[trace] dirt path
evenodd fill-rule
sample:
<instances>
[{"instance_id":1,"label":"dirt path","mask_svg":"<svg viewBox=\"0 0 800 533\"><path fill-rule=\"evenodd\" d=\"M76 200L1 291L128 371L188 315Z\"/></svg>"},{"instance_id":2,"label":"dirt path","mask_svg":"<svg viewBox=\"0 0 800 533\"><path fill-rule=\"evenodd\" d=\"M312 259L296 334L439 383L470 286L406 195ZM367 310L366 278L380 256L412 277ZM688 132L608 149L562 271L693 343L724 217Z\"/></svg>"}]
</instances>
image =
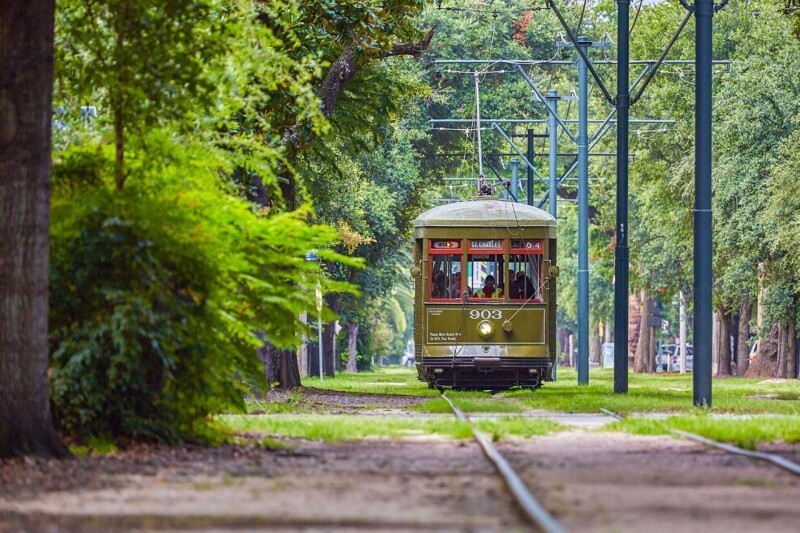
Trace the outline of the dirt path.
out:
<instances>
[{"instance_id":1,"label":"dirt path","mask_svg":"<svg viewBox=\"0 0 800 533\"><path fill-rule=\"evenodd\" d=\"M300 442L292 452L276 452L247 448L165 450L153 449L101 459L81 459L65 466L57 463L6 463L0 466L0 530L64 528L69 530L152 529L221 529L340 530L523 531L527 529L504 492L504 488L473 442L364 441L337 445Z\"/></svg>"},{"instance_id":2,"label":"dirt path","mask_svg":"<svg viewBox=\"0 0 800 533\"><path fill-rule=\"evenodd\" d=\"M227 446L219 449L187 448L182 449L142 448L114 456L62 462L18 461L0 463L0 531L58 529L83 531L185 529L218 530L276 528L280 530L382 530L523 531L527 529L502 486L475 445L470 442L434 441L364 441L335 445L311 442L290 442L291 450L272 451L246 446ZM498 445L537 496L572 531L796 531L800 520L800 480L775 468L675 439L577 430L531 439L502 442Z\"/></svg>"},{"instance_id":3,"label":"dirt path","mask_svg":"<svg viewBox=\"0 0 800 533\"><path fill-rule=\"evenodd\" d=\"M641 437L617 433L575 431L538 438L534 440L500 444L499 449L517 469L543 504L572 531L683 531L711 532L798 531L800 527L800 478L767 464L709 449L690 442L664 437ZM777 446L775 451L789 457L798 450Z\"/></svg>"},{"instance_id":4,"label":"dirt path","mask_svg":"<svg viewBox=\"0 0 800 533\"><path fill-rule=\"evenodd\" d=\"M208 530L357 531L529 531L506 490L474 442L427 439L397 441L373 440L336 444L283 439L286 449L268 450L251 444L216 448L189 447L176 449L140 446L119 454L60 462L29 459L0 462L0 531ZM572 429L544 437L505 440L497 444L536 495L571 531L720 531L797 531L800 520L800 479L771 466L667 437L640 437L597 430L610 419L600 416L526 412L525 416L555 419ZM426 398L327 392L309 389L300 400L304 409L322 412L369 414L376 416L414 416L404 409ZM769 449L798 461L800 446L769 445ZM475 418L495 416L483 412Z\"/></svg>"}]
</instances>

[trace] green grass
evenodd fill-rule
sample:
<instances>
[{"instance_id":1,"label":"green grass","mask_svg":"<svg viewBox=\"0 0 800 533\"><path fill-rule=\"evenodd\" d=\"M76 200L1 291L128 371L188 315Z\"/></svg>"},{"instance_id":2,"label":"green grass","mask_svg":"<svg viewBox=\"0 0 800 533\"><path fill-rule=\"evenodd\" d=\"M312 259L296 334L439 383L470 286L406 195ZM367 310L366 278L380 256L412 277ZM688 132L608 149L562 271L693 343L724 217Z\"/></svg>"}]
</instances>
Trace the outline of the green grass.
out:
<instances>
[{"instance_id":1,"label":"green grass","mask_svg":"<svg viewBox=\"0 0 800 533\"><path fill-rule=\"evenodd\" d=\"M262 416L258 415L226 415L220 419L233 430L241 432L262 433L268 435L300 438L333 442L371 438L399 438L426 435L460 439L470 438L472 434L467 423L452 419L421 419L349 415Z\"/></svg>"},{"instance_id":2,"label":"green grass","mask_svg":"<svg viewBox=\"0 0 800 533\"><path fill-rule=\"evenodd\" d=\"M482 393L487 397L461 397L459 391L447 392L455 406L465 413L478 413L482 412L501 413L520 413L524 411L523 406L516 402L508 400L489 397L488 393ZM451 409L448 403L442 398L435 398L411 407L410 410L428 413L452 413Z\"/></svg>"},{"instance_id":3,"label":"green grass","mask_svg":"<svg viewBox=\"0 0 800 533\"><path fill-rule=\"evenodd\" d=\"M526 438L548 434L557 431L562 431L568 429L567 427L549 420L539 419L513 418L505 418L498 420L479 420L474 422L475 426L481 431L492 436L493 441L497 441L508 436L512 436Z\"/></svg>"},{"instance_id":4,"label":"green grass","mask_svg":"<svg viewBox=\"0 0 800 533\"><path fill-rule=\"evenodd\" d=\"M420 396L438 396L438 391L428 388L427 383L421 382L416 378L416 370L398 366L398 367L379 368L371 372L349 373L339 373L333 378L325 377L323 382L317 377L309 377L303 378L303 386L314 388L371 394L386 394Z\"/></svg>"},{"instance_id":5,"label":"green grass","mask_svg":"<svg viewBox=\"0 0 800 533\"><path fill-rule=\"evenodd\" d=\"M273 436L291 437L336 442L369 438L408 438L424 436L435 436L452 439L466 439L472 436L468 424L450 417L432 418L411 418L346 415L301 415L297 416L285 415L280 416L260 415L227 415L220 418L233 431L240 432L257 433ZM477 427L497 440L510 436L530 437L564 429L561 425L551 421L516 418L510 418L495 421L483 420L475 422Z\"/></svg>"},{"instance_id":6,"label":"green grass","mask_svg":"<svg viewBox=\"0 0 800 533\"><path fill-rule=\"evenodd\" d=\"M769 441L800 442L800 382L734 378L713 380L713 408L694 408L692 401L692 375L662 374L641 375L629 373L629 394L613 395L613 371L592 369L588 386L577 386L575 370L559 368L558 382L549 382L535 392L518 389L494 395L479 391L448 391L448 395L461 410L467 413L491 412L513 414L537 410L597 414L602 407L625 415L655 413L673 414L670 418L651 420L633 418L611 425L609 429L642 434L669 434L669 429L680 429L746 447ZM427 435L449 438L466 438L470 435L467 426L448 417L415 418L309 414L314 409L302 403L302 391L282 402L253 402L249 411L267 416L229 416L219 419L232 430L261 433L267 435L338 441L366 438L400 438ZM429 397L423 403L408 407L409 411L446 415L451 409L427 384L417 381L414 369L391 367L364 373L344 373L324 380L305 378L302 383L307 387L376 395L374 405L382 406L381 394ZM511 416L497 421L480 420L477 425L497 439L511 435L526 437L563 429L555 423ZM706 416L710 414L753 415L746 419L729 419Z\"/></svg>"},{"instance_id":7,"label":"green grass","mask_svg":"<svg viewBox=\"0 0 800 533\"><path fill-rule=\"evenodd\" d=\"M663 419L630 418L615 422L606 428L641 435L668 435L675 429L693 433L715 440L734 444L743 448L755 449L759 443L780 441L788 443L800 442L800 418L786 415L766 416L762 415L743 418L719 418L706 415L696 415L694 416L675 416Z\"/></svg>"},{"instance_id":8,"label":"green grass","mask_svg":"<svg viewBox=\"0 0 800 533\"><path fill-rule=\"evenodd\" d=\"M591 370L589 386L577 386L576 373L571 369L559 369L558 381L545 383L543 387L532 394L525 390L504 392L499 397L517 399L525 408L553 411L596 413L602 407L625 415L638 412L659 412L694 413L706 410L693 407L692 375L660 374L642 375L629 373L629 392L623 395L613 394L613 370ZM747 414L776 414L795 415L800 414L800 403L786 400L800 394L800 381L768 382L762 379L729 378L713 380L712 411L718 413ZM762 397L772 395L777 397Z\"/></svg>"}]
</instances>

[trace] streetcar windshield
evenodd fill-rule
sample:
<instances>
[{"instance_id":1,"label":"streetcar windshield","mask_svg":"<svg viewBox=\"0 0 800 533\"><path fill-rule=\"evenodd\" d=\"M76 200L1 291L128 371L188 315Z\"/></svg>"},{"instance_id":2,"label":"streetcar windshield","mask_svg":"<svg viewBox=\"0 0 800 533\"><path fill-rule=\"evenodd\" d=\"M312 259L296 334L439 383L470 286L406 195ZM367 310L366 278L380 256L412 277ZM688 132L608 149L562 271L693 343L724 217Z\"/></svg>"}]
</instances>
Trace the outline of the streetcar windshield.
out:
<instances>
[{"instance_id":1,"label":"streetcar windshield","mask_svg":"<svg viewBox=\"0 0 800 533\"><path fill-rule=\"evenodd\" d=\"M472 298L503 299L505 286L504 261L504 241L499 239L468 240L468 252L466 269L467 275L467 290Z\"/></svg>"}]
</instances>

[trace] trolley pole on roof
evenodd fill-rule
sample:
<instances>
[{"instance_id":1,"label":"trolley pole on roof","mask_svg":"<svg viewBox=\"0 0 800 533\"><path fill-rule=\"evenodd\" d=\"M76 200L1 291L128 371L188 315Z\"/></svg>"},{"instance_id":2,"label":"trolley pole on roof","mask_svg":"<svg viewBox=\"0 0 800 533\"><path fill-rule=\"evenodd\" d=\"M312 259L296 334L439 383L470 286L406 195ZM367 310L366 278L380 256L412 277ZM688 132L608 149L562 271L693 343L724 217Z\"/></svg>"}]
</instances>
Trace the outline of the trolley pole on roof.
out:
<instances>
[{"instance_id":1,"label":"trolley pole on roof","mask_svg":"<svg viewBox=\"0 0 800 533\"><path fill-rule=\"evenodd\" d=\"M616 203L616 225L614 311L614 392L620 394L628 393L628 301L629 279L628 222L628 204L629 98L630 94L629 83L629 18L630 0L617 0L618 10L617 47L618 47L616 112L617 118L617 180Z\"/></svg>"}]
</instances>

